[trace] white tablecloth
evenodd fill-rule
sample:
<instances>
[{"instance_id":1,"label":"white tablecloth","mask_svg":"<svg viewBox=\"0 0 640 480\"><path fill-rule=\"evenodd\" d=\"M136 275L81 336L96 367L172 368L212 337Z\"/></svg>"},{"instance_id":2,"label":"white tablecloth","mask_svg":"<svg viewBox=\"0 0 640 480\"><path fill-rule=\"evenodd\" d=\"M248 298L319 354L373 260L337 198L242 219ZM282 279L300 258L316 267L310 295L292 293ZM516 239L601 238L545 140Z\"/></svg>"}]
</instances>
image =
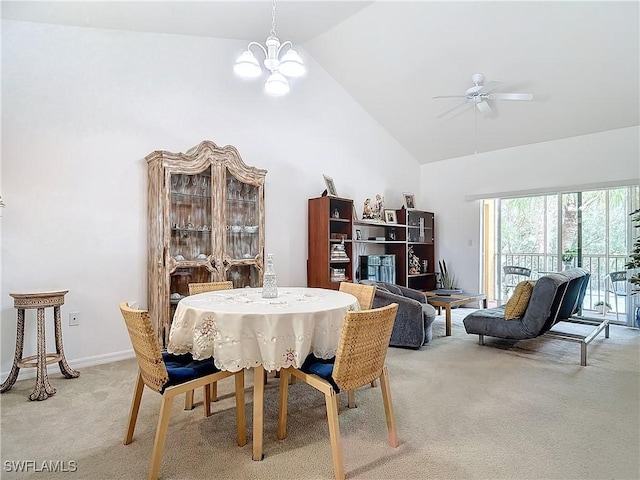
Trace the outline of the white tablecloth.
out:
<instances>
[{"instance_id":1,"label":"white tablecloth","mask_svg":"<svg viewBox=\"0 0 640 480\"><path fill-rule=\"evenodd\" d=\"M350 310L359 310L358 300L353 295L333 290L296 287L280 287L276 299L263 299L260 287L209 292L185 297L178 303L171 327L168 351L176 354L191 353L195 359L213 358L217 367L224 370L235 371L260 365L270 371L291 366L300 367L310 352L321 358L330 358L335 356L345 313Z\"/></svg>"}]
</instances>

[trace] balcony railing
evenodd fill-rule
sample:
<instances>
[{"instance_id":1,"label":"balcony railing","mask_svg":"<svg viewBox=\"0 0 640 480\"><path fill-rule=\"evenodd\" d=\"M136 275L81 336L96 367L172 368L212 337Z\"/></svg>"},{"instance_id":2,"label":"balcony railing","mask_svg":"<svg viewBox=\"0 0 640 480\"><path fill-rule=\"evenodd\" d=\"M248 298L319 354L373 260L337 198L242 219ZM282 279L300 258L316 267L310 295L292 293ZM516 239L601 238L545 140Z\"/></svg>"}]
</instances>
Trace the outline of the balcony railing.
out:
<instances>
[{"instance_id":1,"label":"balcony railing","mask_svg":"<svg viewBox=\"0 0 640 480\"><path fill-rule=\"evenodd\" d=\"M582 255L581 266L590 271L591 275L583 305L583 310L595 310L594 305L600 301L609 303L615 312L615 299L613 294L607 291L606 277L610 272L623 271L629 258L625 255L603 255ZM500 265L499 284L504 284L502 266L509 265L525 267L531 269L533 279L550 272L560 271L578 266L578 261L576 257L570 262L560 262L557 255L515 253L516 254L502 254L498 263ZM618 311L622 319L622 315L627 315L626 298L618 296ZM503 288L498 288L496 292L502 292Z\"/></svg>"}]
</instances>

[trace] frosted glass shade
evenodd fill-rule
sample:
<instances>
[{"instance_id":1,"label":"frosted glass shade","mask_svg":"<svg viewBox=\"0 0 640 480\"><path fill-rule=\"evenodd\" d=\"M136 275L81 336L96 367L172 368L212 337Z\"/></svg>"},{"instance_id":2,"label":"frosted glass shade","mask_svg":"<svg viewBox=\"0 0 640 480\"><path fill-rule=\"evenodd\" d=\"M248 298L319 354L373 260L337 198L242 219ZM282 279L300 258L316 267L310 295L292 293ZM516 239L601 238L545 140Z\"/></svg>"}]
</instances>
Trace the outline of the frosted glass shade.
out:
<instances>
[{"instance_id":1,"label":"frosted glass shade","mask_svg":"<svg viewBox=\"0 0 640 480\"><path fill-rule=\"evenodd\" d=\"M251 51L245 50L237 60L234 66L234 72L242 77L253 78L260 76L261 72L261 68L258 62Z\"/></svg>"},{"instance_id":2,"label":"frosted glass shade","mask_svg":"<svg viewBox=\"0 0 640 480\"><path fill-rule=\"evenodd\" d=\"M278 71L284 75L291 77L297 77L302 76L305 72L305 68L301 58L299 56L295 50L289 49L282 58L282 59L278 68Z\"/></svg>"},{"instance_id":3,"label":"frosted glass shade","mask_svg":"<svg viewBox=\"0 0 640 480\"><path fill-rule=\"evenodd\" d=\"M269 77L265 84L265 92L270 95L279 96L288 93L289 89L289 85L285 77L281 74L277 72L273 72Z\"/></svg>"}]
</instances>

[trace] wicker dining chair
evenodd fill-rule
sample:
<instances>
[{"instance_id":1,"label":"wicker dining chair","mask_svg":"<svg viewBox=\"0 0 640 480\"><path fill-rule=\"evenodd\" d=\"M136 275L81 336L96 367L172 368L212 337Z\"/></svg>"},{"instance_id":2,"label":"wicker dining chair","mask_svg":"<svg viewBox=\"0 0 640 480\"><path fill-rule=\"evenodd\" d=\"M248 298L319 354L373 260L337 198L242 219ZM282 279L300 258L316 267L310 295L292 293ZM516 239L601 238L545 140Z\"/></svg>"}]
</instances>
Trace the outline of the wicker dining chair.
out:
<instances>
[{"instance_id":1,"label":"wicker dining chair","mask_svg":"<svg viewBox=\"0 0 640 480\"><path fill-rule=\"evenodd\" d=\"M233 289L233 283L230 281L220 281L216 282L188 283L189 295L193 295L207 292ZM186 393L184 410L190 410L194 408L194 391L192 390ZM218 400L217 393L217 382L213 382L210 387L210 400L215 403Z\"/></svg>"},{"instance_id":2,"label":"wicker dining chair","mask_svg":"<svg viewBox=\"0 0 640 480\"><path fill-rule=\"evenodd\" d=\"M228 290L233 289L233 281L219 281L217 282L188 283L188 287L189 291L189 295L193 295L213 291L224 290Z\"/></svg>"},{"instance_id":3,"label":"wicker dining chair","mask_svg":"<svg viewBox=\"0 0 640 480\"><path fill-rule=\"evenodd\" d=\"M347 282L341 282L339 288L340 291L354 295L358 300L361 310L366 310L371 309L376 290L376 285L369 285ZM348 396L348 404L349 408L355 408L355 395L353 390L349 390L347 394ZM371 382L371 387L376 387L376 382L375 380Z\"/></svg>"},{"instance_id":4,"label":"wicker dining chair","mask_svg":"<svg viewBox=\"0 0 640 480\"><path fill-rule=\"evenodd\" d=\"M387 370L385 360L390 338L398 307L397 302L377 309L346 312L335 361L331 363L316 359L311 354L300 369L292 367L281 369L278 428L277 435L279 440L286 437L287 424L288 378L293 375L324 394L328 420L334 472L336 479L341 480L345 478L344 462L339 430L338 409L338 395L341 390L353 390L369 383L375 379L380 378L382 395L390 444L394 448L398 446L398 442Z\"/></svg>"},{"instance_id":5,"label":"wicker dining chair","mask_svg":"<svg viewBox=\"0 0 640 480\"><path fill-rule=\"evenodd\" d=\"M148 478L154 480L158 477L169 423L169 416L175 396L202 386L207 400L209 396L209 384L231 376L235 377L236 418L237 428L237 444L243 447L246 443L245 402L244 385L244 369L237 372L220 371L215 368L212 359L195 361L188 355L173 355L160 351L148 311L133 309L123 302L120 307L135 353L139 369L124 441L125 446L132 442L142 396L145 386L162 395L162 399ZM210 403L205 399L205 415L210 416Z\"/></svg>"},{"instance_id":6,"label":"wicker dining chair","mask_svg":"<svg viewBox=\"0 0 640 480\"><path fill-rule=\"evenodd\" d=\"M351 294L357 298L360 306L361 311L371 309L376 289L376 285L369 285L347 282L340 282L339 291Z\"/></svg>"}]
</instances>

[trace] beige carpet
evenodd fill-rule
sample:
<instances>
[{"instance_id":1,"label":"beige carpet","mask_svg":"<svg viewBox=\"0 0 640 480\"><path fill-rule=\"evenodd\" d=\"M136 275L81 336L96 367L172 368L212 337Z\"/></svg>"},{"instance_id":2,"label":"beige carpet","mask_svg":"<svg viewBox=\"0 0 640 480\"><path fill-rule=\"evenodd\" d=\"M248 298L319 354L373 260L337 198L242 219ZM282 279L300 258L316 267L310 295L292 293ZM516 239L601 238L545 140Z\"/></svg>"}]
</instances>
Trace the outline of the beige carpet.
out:
<instances>
[{"instance_id":1,"label":"beige carpet","mask_svg":"<svg viewBox=\"0 0 640 480\"><path fill-rule=\"evenodd\" d=\"M515 343L487 339L488 346L478 346L476 336L466 335L460 321L471 309L454 310L453 336L445 337L442 316L434 324L434 341L420 351L390 348L387 357L400 443L396 450L388 446L380 389L367 387L357 390L358 409L341 409L340 421L347 478L374 479L640 479L640 336L638 330L614 326L607 341L602 335L590 346L588 367L579 366L579 345L547 339ZM134 360L83 369L79 379L62 379L55 365L49 368L51 382L59 393L44 402L30 402L27 398L33 387L34 379L20 380L11 391L0 396L2 479L143 479L147 474L158 412L159 396L146 390L133 443L125 447L122 443L136 371ZM223 399L214 405L214 415L204 420L201 405L191 412L182 411L182 398L174 406L161 472L162 479L331 479L333 475L323 396L302 383L290 387L289 438L276 441L278 381L271 379L266 390L264 461L251 461L251 387L247 375L247 411L249 444L241 448L236 446L231 379L219 384ZM75 473L9 472L14 462L30 460L41 466L43 461L75 461Z\"/></svg>"}]
</instances>

